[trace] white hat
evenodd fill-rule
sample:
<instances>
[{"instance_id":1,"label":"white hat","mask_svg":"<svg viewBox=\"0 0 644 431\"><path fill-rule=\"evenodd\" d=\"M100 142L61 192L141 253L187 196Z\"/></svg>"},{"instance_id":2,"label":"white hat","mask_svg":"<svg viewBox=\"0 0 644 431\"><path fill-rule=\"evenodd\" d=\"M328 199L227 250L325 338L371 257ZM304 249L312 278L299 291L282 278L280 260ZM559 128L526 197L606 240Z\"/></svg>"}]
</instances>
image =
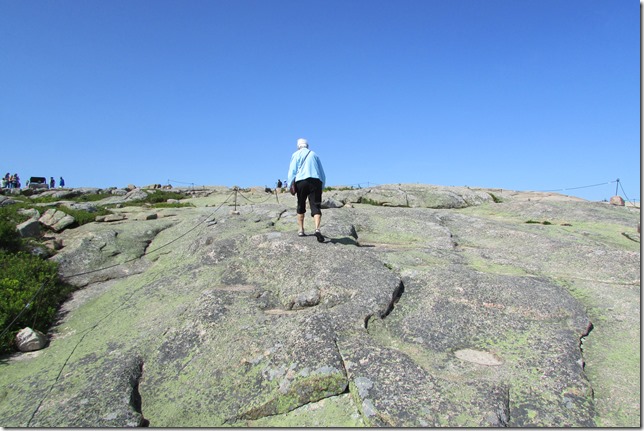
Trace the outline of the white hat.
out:
<instances>
[{"instance_id":1,"label":"white hat","mask_svg":"<svg viewBox=\"0 0 644 431\"><path fill-rule=\"evenodd\" d=\"M308 144L307 140L303 138L299 138L297 141L297 145L298 149L304 148L308 148Z\"/></svg>"}]
</instances>

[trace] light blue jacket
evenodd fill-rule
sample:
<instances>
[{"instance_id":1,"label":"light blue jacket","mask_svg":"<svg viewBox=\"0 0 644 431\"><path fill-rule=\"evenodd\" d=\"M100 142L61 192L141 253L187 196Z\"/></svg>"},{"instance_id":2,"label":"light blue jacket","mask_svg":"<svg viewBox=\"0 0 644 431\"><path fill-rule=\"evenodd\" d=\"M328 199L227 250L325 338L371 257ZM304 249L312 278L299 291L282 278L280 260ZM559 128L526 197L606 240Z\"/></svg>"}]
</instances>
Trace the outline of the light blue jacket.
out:
<instances>
[{"instance_id":1,"label":"light blue jacket","mask_svg":"<svg viewBox=\"0 0 644 431\"><path fill-rule=\"evenodd\" d=\"M318 156L307 148L303 148L293 153L290 164L288 174L287 186L290 185L294 178L297 181L303 180L307 178L319 178L322 182L322 188L324 189L326 181L325 173L320 160ZM305 164L301 167L303 159ZM310 154L304 159L310 151Z\"/></svg>"}]
</instances>

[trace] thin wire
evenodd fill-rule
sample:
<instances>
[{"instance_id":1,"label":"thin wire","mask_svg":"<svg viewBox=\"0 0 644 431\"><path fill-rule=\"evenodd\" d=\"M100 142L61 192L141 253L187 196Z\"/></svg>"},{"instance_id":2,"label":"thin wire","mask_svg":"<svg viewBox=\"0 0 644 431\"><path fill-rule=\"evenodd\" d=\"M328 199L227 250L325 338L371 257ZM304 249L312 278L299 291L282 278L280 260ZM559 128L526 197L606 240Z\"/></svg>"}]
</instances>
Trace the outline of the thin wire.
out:
<instances>
[{"instance_id":1,"label":"thin wire","mask_svg":"<svg viewBox=\"0 0 644 431\"><path fill-rule=\"evenodd\" d=\"M97 269L80 273L69 275L64 278L68 279L101 271L112 268L132 262L157 251L175 242L188 234L204 223L209 219L229 200L233 193L231 193L215 210L202 221L198 223L193 227L179 236L165 244L162 245L155 249L145 252L142 256L130 259L123 262L111 265ZM0 335L0 339L6 334L13 325L24 313L31 305L32 303L44 288L48 281L44 281L39 290L38 290L22 309L16 317L3 331ZM50 278L49 282L52 282Z\"/></svg>"},{"instance_id":2,"label":"thin wire","mask_svg":"<svg viewBox=\"0 0 644 431\"><path fill-rule=\"evenodd\" d=\"M171 182L175 183L191 185L193 186L196 184L192 182L183 182L181 181L168 179L167 181L169 185L170 181Z\"/></svg>"},{"instance_id":3,"label":"thin wire","mask_svg":"<svg viewBox=\"0 0 644 431\"><path fill-rule=\"evenodd\" d=\"M554 190L542 190L542 192L553 192L570 190L574 190L586 188L596 187L611 184L616 182L615 179L614 181L610 181L608 182L590 185L575 187L558 189Z\"/></svg>"},{"instance_id":4,"label":"thin wire","mask_svg":"<svg viewBox=\"0 0 644 431\"><path fill-rule=\"evenodd\" d=\"M0 340L8 332L11 327L24 313L31 305L37 297L43 290L48 283L52 281L53 276L48 280L43 281L40 287L32 297L13 320L0 334Z\"/></svg>"},{"instance_id":5,"label":"thin wire","mask_svg":"<svg viewBox=\"0 0 644 431\"><path fill-rule=\"evenodd\" d=\"M621 183L622 182L618 182L619 187L621 188L622 192L626 198L626 200L630 202L633 206L635 206L635 202L630 199L626 194Z\"/></svg>"},{"instance_id":6,"label":"thin wire","mask_svg":"<svg viewBox=\"0 0 644 431\"><path fill-rule=\"evenodd\" d=\"M118 306L98 320L95 324L87 328L66 359L50 387L48 391L41 400L28 421L27 426L30 426L33 420L43 404L45 400L51 393L54 387L58 382L63 371L77 348L84 340L86 336L99 326L100 323L102 322L119 309L134 295L137 290L133 290L127 298ZM211 218L230 198L233 194L232 192L210 215L190 229L178 237L167 243L151 251L144 253L143 256L147 255L171 244L191 232ZM102 270L116 266L115 264L110 266L93 271L82 273L85 274ZM82 274L76 274L69 277L81 275ZM126 263L136 259L132 259L130 260L123 263ZM28 307L26 306L23 311ZM9 329L8 327L5 331Z\"/></svg>"},{"instance_id":7,"label":"thin wire","mask_svg":"<svg viewBox=\"0 0 644 431\"><path fill-rule=\"evenodd\" d=\"M190 229L167 243L160 246L155 249L146 252L141 256L130 259L123 262L97 269L75 274L64 277L68 279L92 273L101 271L112 268L132 262L166 247L184 237L188 234L207 221L211 217L229 200L233 193L231 193L215 210L202 221L199 222L194 226Z\"/></svg>"}]
</instances>

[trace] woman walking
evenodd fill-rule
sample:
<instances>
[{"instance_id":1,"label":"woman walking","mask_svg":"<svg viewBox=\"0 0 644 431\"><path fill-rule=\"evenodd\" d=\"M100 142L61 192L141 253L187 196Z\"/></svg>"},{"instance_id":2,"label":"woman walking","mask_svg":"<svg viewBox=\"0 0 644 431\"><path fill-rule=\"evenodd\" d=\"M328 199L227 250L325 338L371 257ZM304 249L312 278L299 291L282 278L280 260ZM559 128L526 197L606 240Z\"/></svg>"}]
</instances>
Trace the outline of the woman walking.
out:
<instances>
[{"instance_id":1,"label":"woman walking","mask_svg":"<svg viewBox=\"0 0 644 431\"><path fill-rule=\"evenodd\" d=\"M304 229L304 221L306 210L306 201L308 197L311 215L314 219L315 227L315 236L319 242L324 242L324 238L320 231L322 191L324 188L326 180L324 170L319 157L314 152L310 150L306 139L301 138L297 140L297 151L293 153L289 167L287 185L295 183L297 199L297 209L298 235L302 237L305 236Z\"/></svg>"}]
</instances>

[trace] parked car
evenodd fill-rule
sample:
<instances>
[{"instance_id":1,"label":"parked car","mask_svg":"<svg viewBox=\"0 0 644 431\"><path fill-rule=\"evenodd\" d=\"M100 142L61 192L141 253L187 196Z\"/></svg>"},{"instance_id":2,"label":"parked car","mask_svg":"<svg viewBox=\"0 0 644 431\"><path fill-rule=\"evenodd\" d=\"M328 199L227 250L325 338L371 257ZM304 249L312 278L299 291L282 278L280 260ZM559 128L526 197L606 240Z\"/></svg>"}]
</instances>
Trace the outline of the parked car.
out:
<instances>
[{"instance_id":1,"label":"parked car","mask_svg":"<svg viewBox=\"0 0 644 431\"><path fill-rule=\"evenodd\" d=\"M49 187L47 183L47 179L44 177L30 177L28 185L29 190L30 189L48 189Z\"/></svg>"}]
</instances>

